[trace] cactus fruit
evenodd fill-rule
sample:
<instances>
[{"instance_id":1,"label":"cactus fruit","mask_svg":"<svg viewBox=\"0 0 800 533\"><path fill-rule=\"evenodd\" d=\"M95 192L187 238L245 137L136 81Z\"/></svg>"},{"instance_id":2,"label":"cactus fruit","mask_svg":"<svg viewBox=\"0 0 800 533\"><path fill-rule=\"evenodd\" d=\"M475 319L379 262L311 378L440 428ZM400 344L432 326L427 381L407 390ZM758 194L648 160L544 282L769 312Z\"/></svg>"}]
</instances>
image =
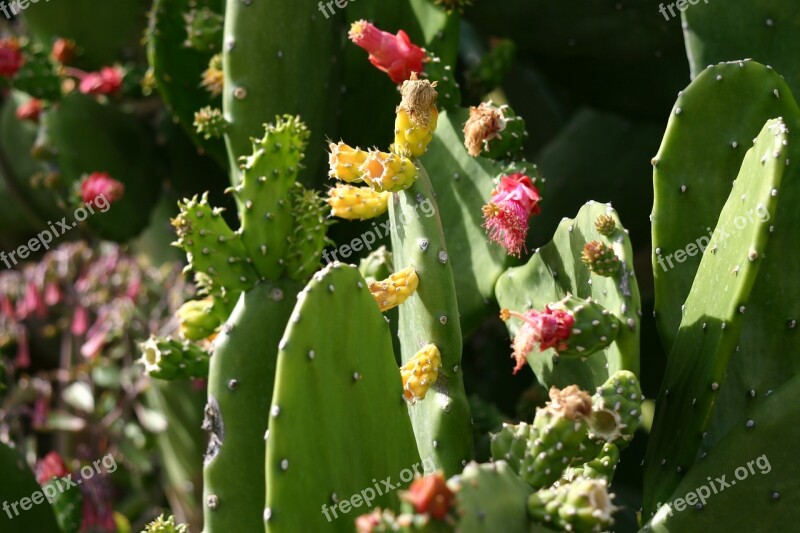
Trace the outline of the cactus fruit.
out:
<instances>
[{"instance_id":1,"label":"cactus fruit","mask_svg":"<svg viewBox=\"0 0 800 533\"><path fill-rule=\"evenodd\" d=\"M349 183L355 183L363 181L363 177L361 169L367 158L368 153L358 148L353 148L341 141L337 143L329 143L329 176Z\"/></svg>"},{"instance_id":2,"label":"cactus fruit","mask_svg":"<svg viewBox=\"0 0 800 533\"><path fill-rule=\"evenodd\" d=\"M369 289L378 304L382 313L401 304L405 301L416 291L419 281L417 274L412 267L408 267L393 274L386 279L381 281L376 281L369 284Z\"/></svg>"},{"instance_id":3,"label":"cactus fruit","mask_svg":"<svg viewBox=\"0 0 800 533\"><path fill-rule=\"evenodd\" d=\"M145 370L152 378L167 380L207 378L209 368L209 354L201 348L189 342L166 338L159 338L152 336L146 341L140 344L142 355L140 361L144 366Z\"/></svg>"},{"instance_id":4,"label":"cactus fruit","mask_svg":"<svg viewBox=\"0 0 800 533\"><path fill-rule=\"evenodd\" d=\"M270 420L266 448L266 508L262 507L265 529L271 533L303 531L353 531L353 518L346 515L352 508L376 506L396 508L399 502L397 491L382 491L377 479L387 479L395 485L407 486L420 462L406 408L402 399L402 386L394 360L389 329L356 267L333 263L316 274L300 294L281 341L272 405L263 412ZM329 313L325 320L316 320L320 308ZM341 461L344 456L358 457L353 461ZM425 470L431 459L425 458Z\"/></svg>"},{"instance_id":5,"label":"cactus fruit","mask_svg":"<svg viewBox=\"0 0 800 533\"><path fill-rule=\"evenodd\" d=\"M193 125L199 135L200 133L207 140L213 138L220 138L224 135L227 125L220 109L207 106L194 113Z\"/></svg>"},{"instance_id":6,"label":"cactus fruit","mask_svg":"<svg viewBox=\"0 0 800 533\"><path fill-rule=\"evenodd\" d=\"M376 191L369 187L357 187L346 184L338 184L327 192L329 197L327 201L331 208L331 215L348 220L363 220L380 217L388 210L388 203L390 195L389 191Z\"/></svg>"},{"instance_id":7,"label":"cactus fruit","mask_svg":"<svg viewBox=\"0 0 800 533\"><path fill-rule=\"evenodd\" d=\"M619 270L619 259L614 252L614 250L602 242L598 241L592 241L585 244L581 256L582 262L595 274L608 277L616 275Z\"/></svg>"},{"instance_id":8,"label":"cactus fruit","mask_svg":"<svg viewBox=\"0 0 800 533\"><path fill-rule=\"evenodd\" d=\"M438 111L436 106L437 96L436 85L427 80L421 80L413 73L409 80L403 82L401 90L402 100L396 111L395 132L394 142L391 147L392 152L405 157L417 158L422 156L426 151L436 129L438 121Z\"/></svg>"},{"instance_id":9,"label":"cactus fruit","mask_svg":"<svg viewBox=\"0 0 800 533\"><path fill-rule=\"evenodd\" d=\"M616 224L613 218L607 215L599 215L595 220L595 227L598 233L606 237L610 237L616 229Z\"/></svg>"},{"instance_id":10,"label":"cactus fruit","mask_svg":"<svg viewBox=\"0 0 800 533\"><path fill-rule=\"evenodd\" d=\"M223 312L220 307L213 297L207 297L201 300L192 300L184 303L178 310L176 314L179 322L179 330L181 337L187 340L194 341L205 339L213 335L224 319Z\"/></svg>"},{"instance_id":11,"label":"cactus fruit","mask_svg":"<svg viewBox=\"0 0 800 533\"><path fill-rule=\"evenodd\" d=\"M520 151L527 135L524 120L516 115L508 105L496 106L490 101L470 108L470 116L464 126L465 145L470 155L475 156L481 155L493 159L510 159Z\"/></svg>"},{"instance_id":12,"label":"cactus fruit","mask_svg":"<svg viewBox=\"0 0 800 533\"><path fill-rule=\"evenodd\" d=\"M405 398L413 404L420 400L424 399L429 389L436 384L441 366L441 355L438 348L434 344L429 344L421 349L414 357L402 366L400 370L403 386L403 393Z\"/></svg>"},{"instance_id":13,"label":"cactus fruit","mask_svg":"<svg viewBox=\"0 0 800 533\"><path fill-rule=\"evenodd\" d=\"M709 426L714 408L718 400L720 384L725 384L731 358L747 338L739 336L749 315L745 312L756 297L751 292L761 269L771 269L769 260L780 254L779 249L767 255L773 237L781 234L781 226L753 213L776 214L781 190L791 198L794 192L789 175L793 168L785 163L796 158L797 149L783 121L777 119L768 121L746 156L701 262L690 293L684 305L683 319L672 347L666 371L656 403L656 413L645 461L645 517L655 511L657 502L667 500L686 473L697 461L702 441ZM770 285L786 271L780 262L769 278ZM745 218L749 212L753 222L735 226L736 217ZM727 228L736 227L735 236L729 236ZM796 219L785 219L791 224L797 227ZM761 342L762 349L769 346L768 342Z\"/></svg>"},{"instance_id":14,"label":"cactus fruit","mask_svg":"<svg viewBox=\"0 0 800 533\"><path fill-rule=\"evenodd\" d=\"M393 153L387 153L376 150L370 150L363 164L360 169L363 180L376 191L400 192L413 185L418 175L418 170L409 158Z\"/></svg>"},{"instance_id":15,"label":"cactus fruit","mask_svg":"<svg viewBox=\"0 0 800 533\"><path fill-rule=\"evenodd\" d=\"M619 330L618 318L590 299L583 300L568 294L562 300L545 306L545 311L530 310L522 314L505 309L501 310L501 319L506 320L512 317L522 320L523 324L515 337L512 345L514 349L513 356L516 361L515 374L524 366L528 356L538 344L540 352L550 348L554 349L559 357L579 357L584 358L607 347L615 340Z\"/></svg>"},{"instance_id":16,"label":"cactus fruit","mask_svg":"<svg viewBox=\"0 0 800 533\"><path fill-rule=\"evenodd\" d=\"M153 521L147 524L142 532L143 533L188 533L187 524L176 524L175 517L170 515L168 519L162 514Z\"/></svg>"},{"instance_id":17,"label":"cactus fruit","mask_svg":"<svg viewBox=\"0 0 800 533\"><path fill-rule=\"evenodd\" d=\"M605 479L589 479L579 478L567 484L553 488L543 489L531 495L528 501L528 513L534 519L553 528L558 528L564 531L583 533L605 530L614 524L613 515L617 508L612 504L613 494L608 493L608 484Z\"/></svg>"},{"instance_id":18,"label":"cactus fruit","mask_svg":"<svg viewBox=\"0 0 800 533\"><path fill-rule=\"evenodd\" d=\"M456 494L456 512L458 519L457 530L463 533L478 533L492 531L502 531L512 533L520 533L529 531L529 521L526 508L528 497L533 489L518 477L505 461L496 461L488 464L469 463L461 474L451 479L448 484Z\"/></svg>"},{"instance_id":19,"label":"cactus fruit","mask_svg":"<svg viewBox=\"0 0 800 533\"><path fill-rule=\"evenodd\" d=\"M617 465L620 460L620 452L618 447L614 443L606 442L596 457L580 465L566 469L563 475L563 479L568 482L572 482L579 478L600 479L604 479L610 483L613 478Z\"/></svg>"},{"instance_id":20,"label":"cactus fruit","mask_svg":"<svg viewBox=\"0 0 800 533\"><path fill-rule=\"evenodd\" d=\"M238 233L234 233L222 217L222 209L211 207L208 203L206 193L199 200L195 197L180 203L181 213L171 221L179 238L175 244L186 252L189 265L195 272L209 275L215 293L240 292L255 285L259 277L249 258Z\"/></svg>"},{"instance_id":21,"label":"cactus fruit","mask_svg":"<svg viewBox=\"0 0 800 533\"><path fill-rule=\"evenodd\" d=\"M540 381L546 385L564 387L574 383L586 390L594 390L601 385L615 372L622 369L637 373L639 364L639 325L641 313L638 288L633 267L631 246L626 232L620 223L615 211L605 204L589 202L582 208L575 219L563 219L551 242L536 251L527 265L510 269L497 281L496 294L501 307L519 310L541 308L570 294L585 301L591 298L594 304L608 310L619 322L616 338L605 348L588 358L561 358L554 360L555 350L527 360ZM586 243L598 239L594 222L601 214L614 218L617 229L610 244L620 261L619 273L613 277L594 276L579 258ZM507 321L511 335L516 335L521 325L517 321Z\"/></svg>"},{"instance_id":22,"label":"cactus fruit","mask_svg":"<svg viewBox=\"0 0 800 533\"><path fill-rule=\"evenodd\" d=\"M597 391L592 398L592 412L589 422L591 438L598 438L621 447L631 440L638 426L641 415L641 404L644 399L639 381L633 373L626 370L615 372Z\"/></svg>"},{"instance_id":23,"label":"cactus fruit","mask_svg":"<svg viewBox=\"0 0 800 533\"><path fill-rule=\"evenodd\" d=\"M452 475L460 471L472 455L472 436L468 403L464 389L461 366L462 338L452 270L432 187L425 169L420 164L419 177L413 186L397 194L390 204L394 261L396 265L407 265L414 268L419 278L418 290L400 308L398 336L401 342L401 360L405 365L417 354L421 345L434 344L441 353L442 367L439 371L437 383L424 399L408 405L421 457L431 457L437 469L443 469L446 475ZM428 202L433 208L431 217L418 216L417 209L422 202Z\"/></svg>"}]
</instances>

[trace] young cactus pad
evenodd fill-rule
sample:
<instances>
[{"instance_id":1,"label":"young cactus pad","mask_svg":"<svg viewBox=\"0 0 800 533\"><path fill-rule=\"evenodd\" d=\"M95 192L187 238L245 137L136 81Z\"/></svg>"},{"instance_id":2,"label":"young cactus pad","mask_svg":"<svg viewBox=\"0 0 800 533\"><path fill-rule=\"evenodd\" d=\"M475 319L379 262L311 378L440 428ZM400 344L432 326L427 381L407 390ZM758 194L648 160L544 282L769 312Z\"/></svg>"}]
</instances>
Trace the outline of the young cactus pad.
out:
<instances>
[{"instance_id":1,"label":"young cactus pad","mask_svg":"<svg viewBox=\"0 0 800 533\"><path fill-rule=\"evenodd\" d=\"M259 531L263 529L262 519L265 479L263 460L265 449L264 434L267 429L279 341L295 302L293 297L299 289L297 285L286 282L280 285L262 283L241 295L235 308L216 339L209 372L208 397L204 427L210 432L208 449L205 456L203 498L205 530L209 533L224 533L230 531Z\"/></svg>"},{"instance_id":2,"label":"young cactus pad","mask_svg":"<svg viewBox=\"0 0 800 533\"><path fill-rule=\"evenodd\" d=\"M656 404L656 413L645 462L645 488L644 511L646 515L654 511L657 502L667 500L681 479L697 460L698 451L716 401L719 387L725 379L729 360L736 349L743 323L748 317L747 309L753 286L764 258L764 252L771 237L771 224L758 213L775 213L779 198L778 192L787 165L790 139L784 123L780 119L769 121L747 154L738 177L711 239L684 307L683 319L671 352L665 375ZM746 220L749 212L752 220L730 235L728 229L736 226L736 217Z\"/></svg>"},{"instance_id":3,"label":"young cactus pad","mask_svg":"<svg viewBox=\"0 0 800 533\"><path fill-rule=\"evenodd\" d=\"M543 352L533 351L528 355L528 361L540 381L547 386L564 387L574 383L586 390L594 390L605 382L612 373L624 369L637 373L639 364L639 343L640 299L632 262L633 254L628 236L615 211L605 204L590 202L582 207L575 219L564 219L560 224L552 241L536 251L526 265L509 269L497 282L496 293L501 307L523 312L529 309L540 309L571 294L579 298L592 300L613 314L619 321L619 330L615 341L608 347L584 359L554 359L555 352L552 348ZM602 241L612 248L619 259L619 271L612 277L594 275L580 258L586 242ZM595 225L596 220L603 215L611 216L615 221L616 228L608 237L600 235ZM517 320L509 320L507 324L513 338L519 330L521 323Z\"/></svg>"},{"instance_id":4,"label":"young cactus pad","mask_svg":"<svg viewBox=\"0 0 800 533\"><path fill-rule=\"evenodd\" d=\"M271 419L266 448L267 506L262 508L265 527L268 533L311 531L353 531L353 518L375 506L396 508L399 503L397 490L389 490L377 480L388 479L397 488L405 487L412 477L415 467L422 474L424 468L418 454L402 391L400 375L394 359L389 329L363 278L355 267L334 262L316 274L300 294L280 344L275 390L271 407L266 413ZM427 469L431 471L432 459L423 457Z\"/></svg>"},{"instance_id":5,"label":"young cactus pad","mask_svg":"<svg viewBox=\"0 0 800 533\"><path fill-rule=\"evenodd\" d=\"M390 202L390 219L392 223L392 241L395 265L407 265L415 270L419 279L417 291L400 306L399 336L401 341L402 364L407 364L426 344L433 344L440 350L442 366L438 373L438 380L424 398L408 406L421 457L433 457L437 469L442 468L448 476L459 472L472 456L472 437L469 407L464 388L461 365L462 337L453 274L433 191L426 171L420 164L419 177L412 187L396 195ZM417 209L425 201L432 207L433 216L418 216Z\"/></svg>"}]
</instances>

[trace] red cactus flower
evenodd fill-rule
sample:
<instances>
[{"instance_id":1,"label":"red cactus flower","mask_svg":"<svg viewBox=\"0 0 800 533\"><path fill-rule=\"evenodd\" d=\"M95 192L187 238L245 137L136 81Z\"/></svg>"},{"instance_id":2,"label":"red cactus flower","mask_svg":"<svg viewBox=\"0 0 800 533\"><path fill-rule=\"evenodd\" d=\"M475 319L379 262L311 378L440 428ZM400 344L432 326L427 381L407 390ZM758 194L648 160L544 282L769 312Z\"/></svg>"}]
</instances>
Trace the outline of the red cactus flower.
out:
<instances>
[{"instance_id":1,"label":"red cactus flower","mask_svg":"<svg viewBox=\"0 0 800 533\"><path fill-rule=\"evenodd\" d=\"M511 175L502 177L500 183L494 191L490 203L482 208L485 220L484 226L488 232L491 240L505 247L511 255L520 256L525 244L528 228L528 220L532 214L537 215L541 212L538 203L541 198L538 190L529 177L519 172Z\"/></svg>"},{"instance_id":2,"label":"red cactus flower","mask_svg":"<svg viewBox=\"0 0 800 533\"><path fill-rule=\"evenodd\" d=\"M513 371L514 375L526 364L528 355L538 343L540 352L552 347L557 351L566 349L566 345L563 341L569 340L574 322L574 317L567 311L560 309L552 309L546 305L544 311L530 310L523 314L505 309L501 310L501 318L506 321L512 316L522 320L523 324L517 333L512 344L514 350L512 355L516 361L516 365Z\"/></svg>"},{"instance_id":3,"label":"red cactus flower","mask_svg":"<svg viewBox=\"0 0 800 533\"><path fill-rule=\"evenodd\" d=\"M403 494L403 498L414 506L417 513L428 514L435 519L439 520L443 520L451 509L454 494L448 487L444 477L440 472L432 475L428 475L417 479L410 485L409 490Z\"/></svg>"},{"instance_id":4,"label":"red cactus flower","mask_svg":"<svg viewBox=\"0 0 800 533\"><path fill-rule=\"evenodd\" d=\"M97 95L98 94L109 95L117 93L120 89L122 84L122 75L119 69L114 67L104 67L98 72L85 73L80 81L79 87L80 93Z\"/></svg>"},{"instance_id":5,"label":"red cactus flower","mask_svg":"<svg viewBox=\"0 0 800 533\"><path fill-rule=\"evenodd\" d=\"M56 305L61 302L62 296L61 290L58 284L54 282L46 283L44 290L44 302L48 307Z\"/></svg>"},{"instance_id":6,"label":"red cactus flower","mask_svg":"<svg viewBox=\"0 0 800 533\"><path fill-rule=\"evenodd\" d=\"M397 35L382 31L372 24L364 20L360 20L353 23L349 32L349 38L353 43L369 52L369 60L375 67L389 75L393 82L399 84L409 79L412 72L423 73L423 64L427 57L423 49L413 44L407 34L402 30L398 31Z\"/></svg>"},{"instance_id":7,"label":"red cactus flower","mask_svg":"<svg viewBox=\"0 0 800 533\"><path fill-rule=\"evenodd\" d=\"M72 39L59 38L54 41L51 51L51 58L57 62L62 64L68 64L74 59L76 51L76 44Z\"/></svg>"},{"instance_id":8,"label":"red cactus flower","mask_svg":"<svg viewBox=\"0 0 800 533\"><path fill-rule=\"evenodd\" d=\"M31 98L16 109L16 117L20 120L28 120L32 122L38 122L43 106L43 102L40 100L35 98Z\"/></svg>"},{"instance_id":9,"label":"red cactus flower","mask_svg":"<svg viewBox=\"0 0 800 533\"><path fill-rule=\"evenodd\" d=\"M120 182L110 177L109 174L102 172L94 172L84 179L81 184L81 195L84 203L88 205L94 205L95 201L98 196L104 196L108 203L113 203L121 199L124 193L124 185Z\"/></svg>"},{"instance_id":10,"label":"red cactus flower","mask_svg":"<svg viewBox=\"0 0 800 533\"><path fill-rule=\"evenodd\" d=\"M10 78L14 77L24 63L24 57L20 50L19 44L16 39L10 38L0 40L0 76Z\"/></svg>"},{"instance_id":11,"label":"red cactus flower","mask_svg":"<svg viewBox=\"0 0 800 533\"><path fill-rule=\"evenodd\" d=\"M75 310L71 324L70 330L72 335L79 336L85 334L88 329L89 314L86 307L79 305Z\"/></svg>"},{"instance_id":12,"label":"red cactus flower","mask_svg":"<svg viewBox=\"0 0 800 533\"><path fill-rule=\"evenodd\" d=\"M68 471L65 462L57 452L50 452L45 457L38 461L36 468L36 478L38 483L42 485L49 481L51 481L54 477L59 478L67 476L69 472Z\"/></svg>"}]
</instances>

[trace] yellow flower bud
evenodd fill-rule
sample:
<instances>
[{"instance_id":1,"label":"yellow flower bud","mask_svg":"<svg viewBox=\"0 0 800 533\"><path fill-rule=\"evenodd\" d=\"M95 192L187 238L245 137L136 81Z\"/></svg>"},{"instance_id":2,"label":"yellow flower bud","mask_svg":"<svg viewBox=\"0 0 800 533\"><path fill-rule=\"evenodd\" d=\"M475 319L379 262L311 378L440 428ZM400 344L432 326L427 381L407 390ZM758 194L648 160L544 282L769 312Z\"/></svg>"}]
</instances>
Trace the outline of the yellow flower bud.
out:
<instances>
[{"instance_id":1,"label":"yellow flower bud","mask_svg":"<svg viewBox=\"0 0 800 533\"><path fill-rule=\"evenodd\" d=\"M363 220L378 217L387 211L390 193L375 191L367 187L360 187L344 184L339 184L334 188L329 190L327 202L331 207L334 216L350 220Z\"/></svg>"},{"instance_id":2,"label":"yellow flower bud","mask_svg":"<svg viewBox=\"0 0 800 533\"><path fill-rule=\"evenodd\" d=\"M419 279L415 271L411 266L393 274L385 280L371 283L369 288L379 306L380 310L384 312L401 304L411 296L417 288Z\"/></svg>"},{"instance_id":3,"label":"yellow flower bud","mask_svg":"<svg viewBox=\"0 0 800 533\"><path fill-rule=\"evenodd\" d=\"M362 181L362 176L360 168L364 163L367 157L367 153L359 148L353 148L341 141L338 143L330 143L329 148L329 165L330 167L329 176L350 183Z\"/></svg>"},{"instance_id":4,"label":"yellow flower bud","mask_svg":"<svg viewBox=\"0 0 800 533\"><path fill-rule=\"evenodd\" d=\"M412 161L406 157L400 156L394 153L386 153L371 149L364 163L360 168L364 181L377 191L399 192L413 185L418 176L418 170Z\"/></svg>"},{"instance_id":5,"label":"yellow flower bud","mask_svg":"<svg viewBox=\"0 0 800 533\"><path fill-rule=\"evenodd\" d=\"M400 368L405 398L412 403L424 398L431 386L435 384L438 379L439 368L442 366L441 355L439 350L435 344L428 344L418 352L413 358Z\"/></svg>"}]
</instances>

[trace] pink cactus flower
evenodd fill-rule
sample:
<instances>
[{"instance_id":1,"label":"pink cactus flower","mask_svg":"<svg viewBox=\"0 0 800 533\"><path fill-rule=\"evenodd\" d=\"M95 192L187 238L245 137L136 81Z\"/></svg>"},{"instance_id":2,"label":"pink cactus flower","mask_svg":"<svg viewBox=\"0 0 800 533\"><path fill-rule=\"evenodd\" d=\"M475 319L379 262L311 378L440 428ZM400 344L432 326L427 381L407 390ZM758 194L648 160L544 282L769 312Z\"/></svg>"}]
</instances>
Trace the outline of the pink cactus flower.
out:
<instances>
[{"instance_id":1,"label":"pink cactus flower","mask_svg":"<svg viewBox=\"0 0 800 533\"><path fill-rule=\"evenodd\" d=\"M537 215L541 212L538 203L541 198L538 190L529 177L519 172L511 175L502 177L500 183L494 191L490 203L482 208L485 220L484 226L487 230L490 239L506 248L510 255L520 256L525 244L528 228L528 220L531 215Z\"/></svg>"},{"instance_id":2,"label":"pink cactus flower","mask_svg":"<svg viewBox=\"0 0 800 533\"><path fill-rule=\"evenodd\" d=\"M73 336L80 336L85 334L88 329L89 314L87 309L80 304L75 310L71 324L70 331Z\"/></svg>"},{"instance_id":3,"label":"pink cactus flower","mask_svg":"<svg viewBox=\"0 0 800 533\"><path fill-rule=\"evenodd\" d=\"M23 320L31 316L41 319L47 318L47 307L41 293L33 281L29 281L26 286L26 291L24 297L17 302L17 316L19 320Z\"/></svg>"},{"instance_id":4,"label":"pink cactus flower","mask_svg":"<svg viewBox=\"0 0 800 533\"><path fill-rule=\"evenodd\" d=\"M505 309L501 310L501 319L508 320L511 316L522 320L523 324L518 331L512 343L513 357L517 362L513 371L514 375L527 363L527 355L538 345L541 352L551 347L558 351L568 348L565 342L569 339L574 323L574 318L569 312L559 309L552 309L546 305L544 311L530 310L523 314Z\"/></svg>"},{"instance_id":5,"label":"pink cactus flower","mask_svg":"<svg viewBox=\"0 0 800 533\"><path fill-rule=\"evenodd\" d=\"M102 172L94 172L84 179L81 184L81 195L84 203L88 205L94 205L98 196L104 196L109 204L116 202L124 196L124 185L120 182L110 177L109 174Z\"/></svg>"},{"instance_id":6,"label":"pink cactus flower","mask_svg":"<svg viewBox=\"0 0 800 533\"><path fill-rule=\"evenodd\" d=\"M57 452L50 452L43 458L37 462L36 469L36 478L38 483L42 485L54 478L59 478L67 476L69 474L65 462Z\"/></svg>"},{"instance_id":7,"label":"pink cactus flower","mask_svg":"<svg viewBox=\"0 0 800 533\"><path fill-rule=\"evenodd\" d=\"M54 282L50 282L45 285L43 298L45 304L49 307L56 305L61 302L62 296L61 290L58 284Z\"/></svg>"},{"instance_id":8,"label":"pink cactus flower","mask_svg":"<svg viewBox=\"0 0 800 533\"><path fill-rule=\"evenodd\" d=\"M100 316L86 333L86 340L80 348L80 352L82 356L88 359L93 359L99 355L108 340L112 325L110 320L106 320L104 316Z\"/></svg>"},{"instance_id":9,"label":"pink cactus flower","mask_svg":"<svg viewBox=\"0 0 800 533\"><path fill-rule=\"evenodd\" d=\"M43 103L40 99L32 98L17 108L15 113L17 118L22 121L30 121L36 123L38 123L43 107Z\"/></svg>"},{"instance_id":10,"label":"pink cactus flower","mask_svg":"<svg viewBox=\"0 0 800 533\"><path fill-rule=\"evenodd\" d=\"M389 75L393 82L399 84L409 79L412 72L423 73L423 64L427 57L423 49L413 44L407 34L402 30L398 31L397 35L382 31L372 24L364 20L360 20L353 23L349 32L349 38L353 43L369 52L369 60L375 67Z\"/></svg>"},{"instance_id":11,"label":"pink cactus flower","mask_svg":"<svg viewBox=\"0 0 800 533\"><path fill-rule=\"evenodd\" d=\"M56 61L62 64L68 64L75 58L76 52L76 44L73 40L62 38L57 38L54 42L51 51L51 58Z\"/></svg>"},{"instance_id":12,"label":"pink cactus flower","mask_svg":"<svg viewBox=\"0 0 800 533\"><path fill-rule=\"evenodd\" d=\"M120 90L122 83L122 75L120 70L115 67L103 67L100 71L96 72L87 73L82 76L79 85L79 91L84 94L101 95L110 95L115 94Z\"/></svg>"},{"instance_id":13,"label":"pink cactus flower","mask_svg":"<svg viewBox=\"0 0 800 533\"><path fill-rule=\"evenodd\" d=\"M19 43L13 38L0 39L0 76L8 78L14 77L24 63L25 59L20 50Z\"/></svg>"}]
</instances>

